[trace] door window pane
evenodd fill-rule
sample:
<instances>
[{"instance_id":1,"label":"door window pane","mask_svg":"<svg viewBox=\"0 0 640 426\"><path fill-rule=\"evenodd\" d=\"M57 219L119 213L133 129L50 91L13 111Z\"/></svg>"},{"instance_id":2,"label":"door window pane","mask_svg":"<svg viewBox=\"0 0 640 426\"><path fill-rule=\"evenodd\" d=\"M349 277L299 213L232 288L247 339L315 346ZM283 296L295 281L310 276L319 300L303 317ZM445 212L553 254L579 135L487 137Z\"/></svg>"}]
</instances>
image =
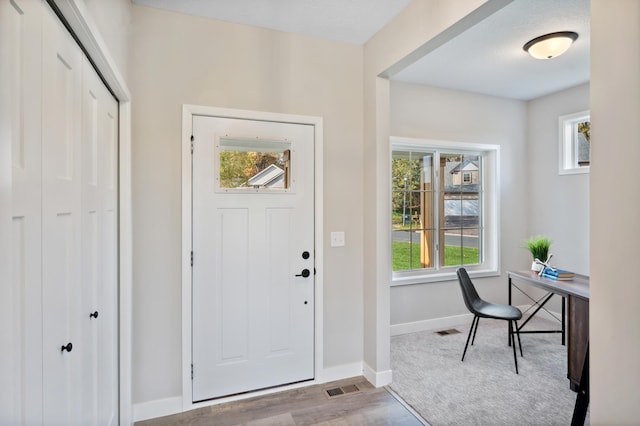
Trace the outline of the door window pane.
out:
<instances>
[{"instance_id":1,"label":"door window pane","mask_svg":"<svg viewBox=\"0 0 640 426\"><path fill-rule=\"evenodd\" d=\"M286 142L221 138L218 147L219 162L218 175L219 189L281 190L290 188L291 153L290 143Z\"/></svg>"}]
</instances>

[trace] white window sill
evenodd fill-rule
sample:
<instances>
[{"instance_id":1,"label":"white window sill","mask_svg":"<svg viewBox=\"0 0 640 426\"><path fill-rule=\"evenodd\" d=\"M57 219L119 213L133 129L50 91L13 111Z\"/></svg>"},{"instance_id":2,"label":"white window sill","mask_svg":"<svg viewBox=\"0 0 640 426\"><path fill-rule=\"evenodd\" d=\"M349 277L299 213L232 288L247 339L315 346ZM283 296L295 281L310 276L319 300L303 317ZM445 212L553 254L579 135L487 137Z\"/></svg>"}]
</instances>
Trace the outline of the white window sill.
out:
<instances>
[{"instance_id":1,"label":"white window sill","mask_svg":"<svg viewBox=\"0 0 640 426\"><path fill-rule=\"evenodd\" d=\"M390 285L392 286L410 285L450 281L457 280L457 267L452 267L452 268L442 271L426 274L404 274L393 277ZM467 272L471 278L476 278L496 276L500 276L500 271L497 269L475 269L467 268Z\"/></svg>"}]
</instances>

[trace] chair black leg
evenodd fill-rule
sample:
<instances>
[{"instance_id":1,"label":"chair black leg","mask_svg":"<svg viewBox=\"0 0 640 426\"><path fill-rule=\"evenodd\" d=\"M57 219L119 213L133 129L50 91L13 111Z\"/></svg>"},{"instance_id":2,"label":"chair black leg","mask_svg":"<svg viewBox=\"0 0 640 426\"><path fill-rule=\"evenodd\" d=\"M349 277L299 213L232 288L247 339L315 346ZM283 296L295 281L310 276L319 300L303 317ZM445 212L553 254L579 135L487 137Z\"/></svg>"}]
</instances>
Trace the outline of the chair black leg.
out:
<instances>
[{"instance_id":1,"label":"chair black leg","mask_svg":"<svg viewBox=\"0 0 640 426\"><path fill-rule=\"evenodd\" d=\"M463 354L461 361L464 361L464 359L472 333L476 324L476 322L478 318L477 316L474 316L469 332L466 342Z\"/></svg>"},{"instance_id":2,"label":"chair black leg","mask_svg":"<svg viewBox=\"0 0 640 426\"><path fill-rule=\"evenodd\" d=\"M514 360L516 372L517 375L518 373L517 358L515 344L515 339L513 327L514 327L513 322L515 321L509 320L509 330L510 340L512 344Z\"/></svg>"},{"instance_id":3,"label":"chair black leg","mask_svg":"<svg viewBox=\"0 0 640 426\"><path fill-rule=\"evenodd\" d=\"M521 356L522 357L523 355L521 343L519 331L517 323L517 321L514 321L515 330L518 340L519 347Z\"/></svg>"},{"instance_id":4,"label":"chair black leg","mask_svg":"<svg viewBox=\"0 0 640 426\"><path fill-rule=\"evenodd\" d=\"M471 343L471 345L473 345L475 341L475 338L479 322L479 318L481 317L476 316L476 322Z\"/></svg>"}]
</instances>

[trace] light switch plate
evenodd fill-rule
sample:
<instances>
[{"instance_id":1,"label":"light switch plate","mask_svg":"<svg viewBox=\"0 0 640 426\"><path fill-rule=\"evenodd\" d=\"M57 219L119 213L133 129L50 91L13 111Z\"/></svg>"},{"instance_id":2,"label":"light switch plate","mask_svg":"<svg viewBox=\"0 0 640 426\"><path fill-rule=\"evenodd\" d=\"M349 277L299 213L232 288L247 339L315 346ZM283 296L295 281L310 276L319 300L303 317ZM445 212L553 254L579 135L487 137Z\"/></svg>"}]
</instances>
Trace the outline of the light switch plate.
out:
<instances>
[{"instance_id":1,"label":"light switch plate","mask_svg":"<svg viewBox=\"0 0 640 426\"><path fill-rule=\"evenodd\" d=\"M345 233L340 231L341 232L331 232L331 247L340 247L345 246Z\"/></svg>"}]
</instances>

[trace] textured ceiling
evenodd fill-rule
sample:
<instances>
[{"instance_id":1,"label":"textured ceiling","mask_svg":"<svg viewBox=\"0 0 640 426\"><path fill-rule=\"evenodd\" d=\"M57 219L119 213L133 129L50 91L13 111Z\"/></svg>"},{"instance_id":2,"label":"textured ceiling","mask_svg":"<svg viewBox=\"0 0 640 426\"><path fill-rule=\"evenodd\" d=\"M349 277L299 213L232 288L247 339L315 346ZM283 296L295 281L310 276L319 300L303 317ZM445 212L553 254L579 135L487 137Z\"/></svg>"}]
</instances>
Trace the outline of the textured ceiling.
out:
<instances>
[{"instance_id":1,"label":"textured ceiling","mask_svg":"<svg viewBox=\"0 0 640 426\"><path fill-rule=\"evenodd\" d=\"M409 4L411 0L132 0L133 3L188 14L293 33L360 45L367 41Z\"/></svg>"},{"instance_id":2,"label":"textured ceiling","mask_svg":"<svg viewBox=\"0 0 640 426\"><path fill-rule=\"evenodd\" d=\"M529 100L589 81L590 15L590 0L516 0L391 77L397 80L517 99ZM530 57L521 47L528 41L540 35L566 30L578 32L579 38L565 54L550 60L537 60Z\"/></svg>"}]
</instances>

